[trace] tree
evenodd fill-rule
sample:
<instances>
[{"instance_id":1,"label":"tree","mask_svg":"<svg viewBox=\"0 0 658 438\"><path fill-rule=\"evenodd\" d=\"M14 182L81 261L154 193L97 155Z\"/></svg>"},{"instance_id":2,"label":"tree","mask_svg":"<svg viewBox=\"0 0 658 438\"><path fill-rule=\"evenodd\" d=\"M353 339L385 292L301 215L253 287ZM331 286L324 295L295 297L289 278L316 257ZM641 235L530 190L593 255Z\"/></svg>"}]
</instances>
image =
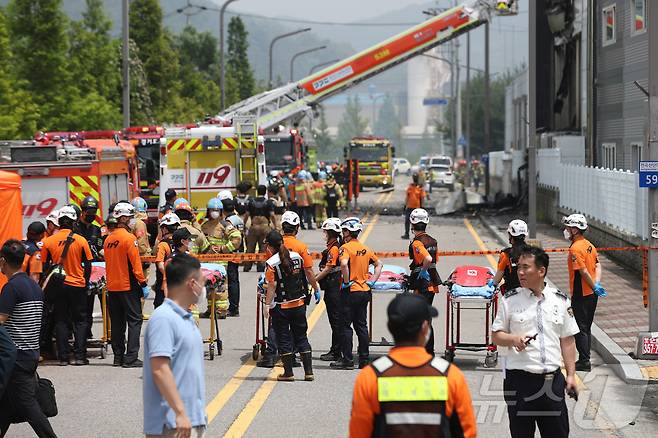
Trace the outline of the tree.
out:
<instances>
[{"instance_id":1,"label":"tree","mask_svg":"<svg viewBox=\"0 0 658 438\"><path fill-rule=\"evenodd\" d=\"M329 134L328 127L324 111L321 107L320 111L319 124L314 130L314 137L317 147L318 155L318 159L330 161L334 161L341 154L339 148L337 148Z\"/></svg>"},{"instance_id":2,"label":"tree","mask_svg":"<svg viewBox=\"0 0 658 438\"><path fill-rule=\"evenodd\" d=\"M180 55L180 61L181 65L191 65L198 71L207 73L213 75L218 72L219 58L217 50L218 43L217 39L209 32L198 32L193 26L188 26L179 35L174 36L174 44L176 49Z\"/></svg>"},{"instance_id":3,"label":"tree","mask_svg":"<svg viewBox=\"0 0 658 438\"><path fill-rule=\"evenodd\" d=\"M338 132L336 140L336 145L340 148L347 146L351 139L363 135L368 125L368 121L363 117L361 115L361 107L358 96L353 97L349 96L342 118L338 126Z\"/></svg>"},{"instance_id":4,"label":"tree","mask_svg":"<svg viewBox=\"0 0 658 438\"><path fill-rule=\"evenodd\" d=\"M398 113L391 96L387 94L380 109L374 128L374 135L386 138L392 141L395 146L402 146L402 138L401 134L402 126Z\"/></svg>"},{"instance_id":5,"label":"tree","mask_svg":"<svg viewBox=\"0 0 658 438\"><path fill-rule=\"evenodd\" d=\"M237 87L237 101L245 99L254 95L255 89L255 82L253 72L250 66L248 55L248 33L245 28L244 24L240 17L232 17L228 26L228 44L226 61L226 65L227 91L233 87ZM227 98L227 105L235 103Z\"/></svg>"}]
</instances>

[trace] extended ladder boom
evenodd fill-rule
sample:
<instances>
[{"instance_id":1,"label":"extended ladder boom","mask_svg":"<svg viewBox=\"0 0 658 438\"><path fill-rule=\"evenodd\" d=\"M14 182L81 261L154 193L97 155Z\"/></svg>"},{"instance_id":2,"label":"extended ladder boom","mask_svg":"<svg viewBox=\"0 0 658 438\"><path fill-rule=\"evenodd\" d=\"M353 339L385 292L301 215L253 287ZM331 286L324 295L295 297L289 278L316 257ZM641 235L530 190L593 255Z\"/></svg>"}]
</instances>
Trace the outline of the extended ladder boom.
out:
<instances>
[{"instance_id":1,"label":"extended ladder boom","mask_svg":"<svg viewBox=\"0 0 658 438\"><path fill-rule=\"evenodd\" d=\"M231 121L236 115L253 115L257 120L258 127L265 129L309 110L317 103L366 79L383 72L407 60L481 25L489 20L492 12L502 15L517 14L517 0L498 1L492 0L468 0L461 5L454 7L375 46L360 52L321 71L305 78L296 83L292 83L247 99L228 108L221 116Z\"/></svg>"}]
</instances>

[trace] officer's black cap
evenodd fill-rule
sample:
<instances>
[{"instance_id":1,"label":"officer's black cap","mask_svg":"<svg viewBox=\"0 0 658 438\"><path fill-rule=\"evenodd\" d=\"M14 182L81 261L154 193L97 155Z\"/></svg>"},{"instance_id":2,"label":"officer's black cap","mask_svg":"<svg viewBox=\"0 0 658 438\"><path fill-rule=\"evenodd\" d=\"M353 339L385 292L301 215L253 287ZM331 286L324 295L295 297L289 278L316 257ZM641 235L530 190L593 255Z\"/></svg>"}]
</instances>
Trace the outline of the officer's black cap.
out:
<instances>
[{"instance_id":1,"label":"officer's black cap","mask_svg":"<svg viewBox=\"0 0 658 438\"><path fill-rule=\"evenodd\" d=\"M27 229L28 233L30 233L34 235L38 235L43 233L47 230L46 229L43 223L39 222L34 222L30 223Z\"/></svg>"},{"instance_id":2,"label":"officer's black cap","mask_svg":"<svg viewBox=\"0 0 658 438\"><path fill-rule=\"evenodd\" d=\"M179 228L173 233L172 238L173 243L177 246L180 245L183 240L187 240L192 238L192 235L190 231L186 228L182 227L183 228Z\"/></svg>"},{"instance_id":3,"label":"officer's black cap","mask_svg":"<svg viewBox=\"0 0 658 438\"><path fill-rule=\"evenodd\" d=\"M165 193L165 199L170 199L176 197L177 195L176 191L173 189L168 189Z\"/></svg>"},{"instance_id":4,"label":"officer's black cap","mask_svg":"<svg viewBox=\"0 0 658 438\"><path fill-rule=\"evenodd\" d=\"M394 328L398 328L407 331L414 330L419 330L424 320L428 321L432 318L438 316L438 310L427 304L426 299L419 295L405 293L397 295L389 304L387 310L389 327Z\"/></svg>"}]
</instances>

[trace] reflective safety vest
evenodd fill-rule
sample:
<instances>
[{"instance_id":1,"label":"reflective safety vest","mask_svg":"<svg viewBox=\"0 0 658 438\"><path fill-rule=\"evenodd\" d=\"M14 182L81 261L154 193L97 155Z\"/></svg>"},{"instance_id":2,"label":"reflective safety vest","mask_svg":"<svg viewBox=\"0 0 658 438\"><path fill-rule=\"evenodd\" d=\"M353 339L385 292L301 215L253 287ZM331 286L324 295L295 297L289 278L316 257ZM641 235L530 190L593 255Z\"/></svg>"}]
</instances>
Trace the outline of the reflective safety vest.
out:
<instances>
[{"instance_id":1,"label":"reflective safety vest","mask_svg":"<svg viewBox=\"0 0 658 438\"><path fill-rule=\"evenodd\" d=\"M267 265L274 270L275 276L276 288L274 302L277 304L283 304L292 301L298 300L306 297L308 290L306 275L303 266L303 259L298 253L290 251L290 256L292 263L292 274L287 274L282 270L279 254L276 254L266 261Z\"/></svg>"},{"instance_id":2,"label":"reflective safety vest","mask_svg":"<svg viewBox=\"0 0 658 438\"><path fill-rule=\"evenodd\" d=\"M412 261L410 264L411 273L410 278L410 289L417 289L418 277L422 268L422 265L417 265L414 260L413 251L413 243L416 241L420 241L433 259L428 269L428 273L430 274L430 284L433 286L439 286L442 282L440 276L436 268L438 245L437 240L433 238L426 233L421 234L417 235L409 246L409 257Z\"/></svg>"},{"instance_id":3,"label":"reflective safety vest","mask_svg":"<svg viewBox=\"0 0 658 438\"><path fill-rule=\"evenodd\" d=\"M513 247L509 247L502 250L507 256L509 262L507 267L505 269L503 275L504 283L503 287L504 291L509 291L517 288L521 286L518 276L518 256L514 257L513 254ZM520 251L517 252L520 254Z\"/></svg>"},{"instance_id":4,"label":"reflective safety vest","mask_svg":"<svg viewBox=\"0 0 658 438\"><path fill-rule=\"evenodd\" d=\"M421 366L413 368L407 367L400 364L387 355L379 358L371 364L377 376L378 398L380 406L380 412L375 418L373 437L450 437L450 426L446 414L446 403L448 399L449 389L447 375L450 363L443 359L438 357L433 358Z\"/></svg>"}]
</instances>

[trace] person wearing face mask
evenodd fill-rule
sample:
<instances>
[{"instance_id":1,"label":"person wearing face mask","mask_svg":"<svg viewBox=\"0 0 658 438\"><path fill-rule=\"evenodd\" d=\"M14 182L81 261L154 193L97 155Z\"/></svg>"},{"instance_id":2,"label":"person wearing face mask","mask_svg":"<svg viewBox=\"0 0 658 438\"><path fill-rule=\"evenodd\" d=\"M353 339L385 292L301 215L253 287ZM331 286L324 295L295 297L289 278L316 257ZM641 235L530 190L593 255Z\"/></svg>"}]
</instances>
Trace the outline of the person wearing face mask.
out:
<instances>
[{"instance_id":1,"label":"person wearing face mask","mask_svg":"<svg viewBox=\"0 0 658 438\"><path fill-rule=\"evenodd\" d=\"M202 336L189 309L195 306L205 293L205 281L199 261L191 255L179 254L170 260L166 267L166 276L168 284L168 296L164 301L152 314L145 331L144 344L143 401L144 434L148 437L203 437L206 427L205 400L204 352Z\"/></svg>"},{"instance_id":2,"label":"person wearing face mask","mask_svg":"<svg viewBox=\"0 0 658 438\"><path fill-rule=\"evenodd\" d=\"M323 232L326 244L326 248L322 253L322 258L319 265L320 271L316 277L316 281L324 292L324 300L332 333L332 339L330 351L320 356L321 360L330 362L339 360L341 356L341 340L342 334L341 329L340 290L341 276L339 258L339 250L341 243L341 220L338 218L329 218L323 222L321 228Z\"/></svg>"},{"instance_id":3,"label":"person wearing face mask","mask_svg":"<svg viewBox=\"0 0 658 438\"><path fill-rule=\"evenodd\" d=\"M136 237L129 231L135 226L135 209L130 203L120 202L114 208L113 215L117 220L117 228L105 239L104 248L106 264L106 275L109 309L111 317L112 347L114 354L114 366L121 366L125 368L142 367L142 362L137 357L139 351L142 320L141 297L147 298L149 292L147 281L143 273ZM128 330L127 347L126 346L126 325Z\"/></svg>"},{"instance_id":4,"label":"person wearing face mask","mask_svg":"<svg viewBox=\"0 0 658 438\"><path fill-rule=\"evenodd\" d=\"M103 247L102 230L100 226L95 223L98 212L99 205L97 200L91 196L87 196L82 201L80 207L81 213L78 219L76 231L86 239L92 252L93 261L97 262L103 260ZM93 317L94 303L96 295L88 291L86 312L87 318L87 338L90 339L93 337L92 329L93 325ZM101 304L101 298L98 294L98 300Z\"/></svg>"},{"instance_id":5,"label":"person wearing face mask","mask_svg":"<svg viewBox=\"0 0 658 438\"><path fill-rule=\"evenodd\" d=\"M425 349L430 331L431 319L439 315L437 309L428 305L423 296L412 294L399 294L391 301L387 309L389 330L393 336L395 345L388 354L377 359L359 373L355 382L349 431L349 438L364 438L374 436L396 437L401 436L446 436L474 438L477 432L475 416L470 393L465 377L460 369L441 358L430 355Z\"/></svg>"},{"instance_id":6,"label":"person wearing face mask","mask_svg":"<svg viewBox=\"0 0 658 438\"><path fill-rule=\"evenodd\" d=\"M209 248L209 244L207 239L197 222L190 204L184 198L179 198L176 202L174 212L181 220L180 228L186 228L194 237L191 243L190 250L191 254L204 254Z\"/></svg>"},{"instance_id":7,"label":"person wearing face mask","mask_svg":"<svg viewBox=\"0 0 658 438\"><path fill-rule=\"evenodd\" d=\"M512 290L520 286L517 271L518 258L527 246L525 240L529 233L527 224L521 220L517 219L511 221L508 226L508 232L509 242L511 246L502 250L499 259L497 267L497 271L493 279L489 280L489 286L498 286L504 279L503 287L500 288L503 294L507 291Z\"/></svg>"},{"instance_id":8,"label":"person wearing face mask","mask_svg":"<svg viewBox=\"0 0 658 438\"><path fill-rule=\"evenodd\" d=\"M580 332L575 335L576 345L579 357L576 366L576 371L591 371L590 357L591 341L591 329L599 296L604 297L608 294L600 284L602 273L601 265L599 261L596 247L584 237L583 233L588 229L587 219L581 214L573 214L563 219L564 231L564 237L571 242L567 261L573 313L579 328Z\"/></svg>"}]
</instances>

